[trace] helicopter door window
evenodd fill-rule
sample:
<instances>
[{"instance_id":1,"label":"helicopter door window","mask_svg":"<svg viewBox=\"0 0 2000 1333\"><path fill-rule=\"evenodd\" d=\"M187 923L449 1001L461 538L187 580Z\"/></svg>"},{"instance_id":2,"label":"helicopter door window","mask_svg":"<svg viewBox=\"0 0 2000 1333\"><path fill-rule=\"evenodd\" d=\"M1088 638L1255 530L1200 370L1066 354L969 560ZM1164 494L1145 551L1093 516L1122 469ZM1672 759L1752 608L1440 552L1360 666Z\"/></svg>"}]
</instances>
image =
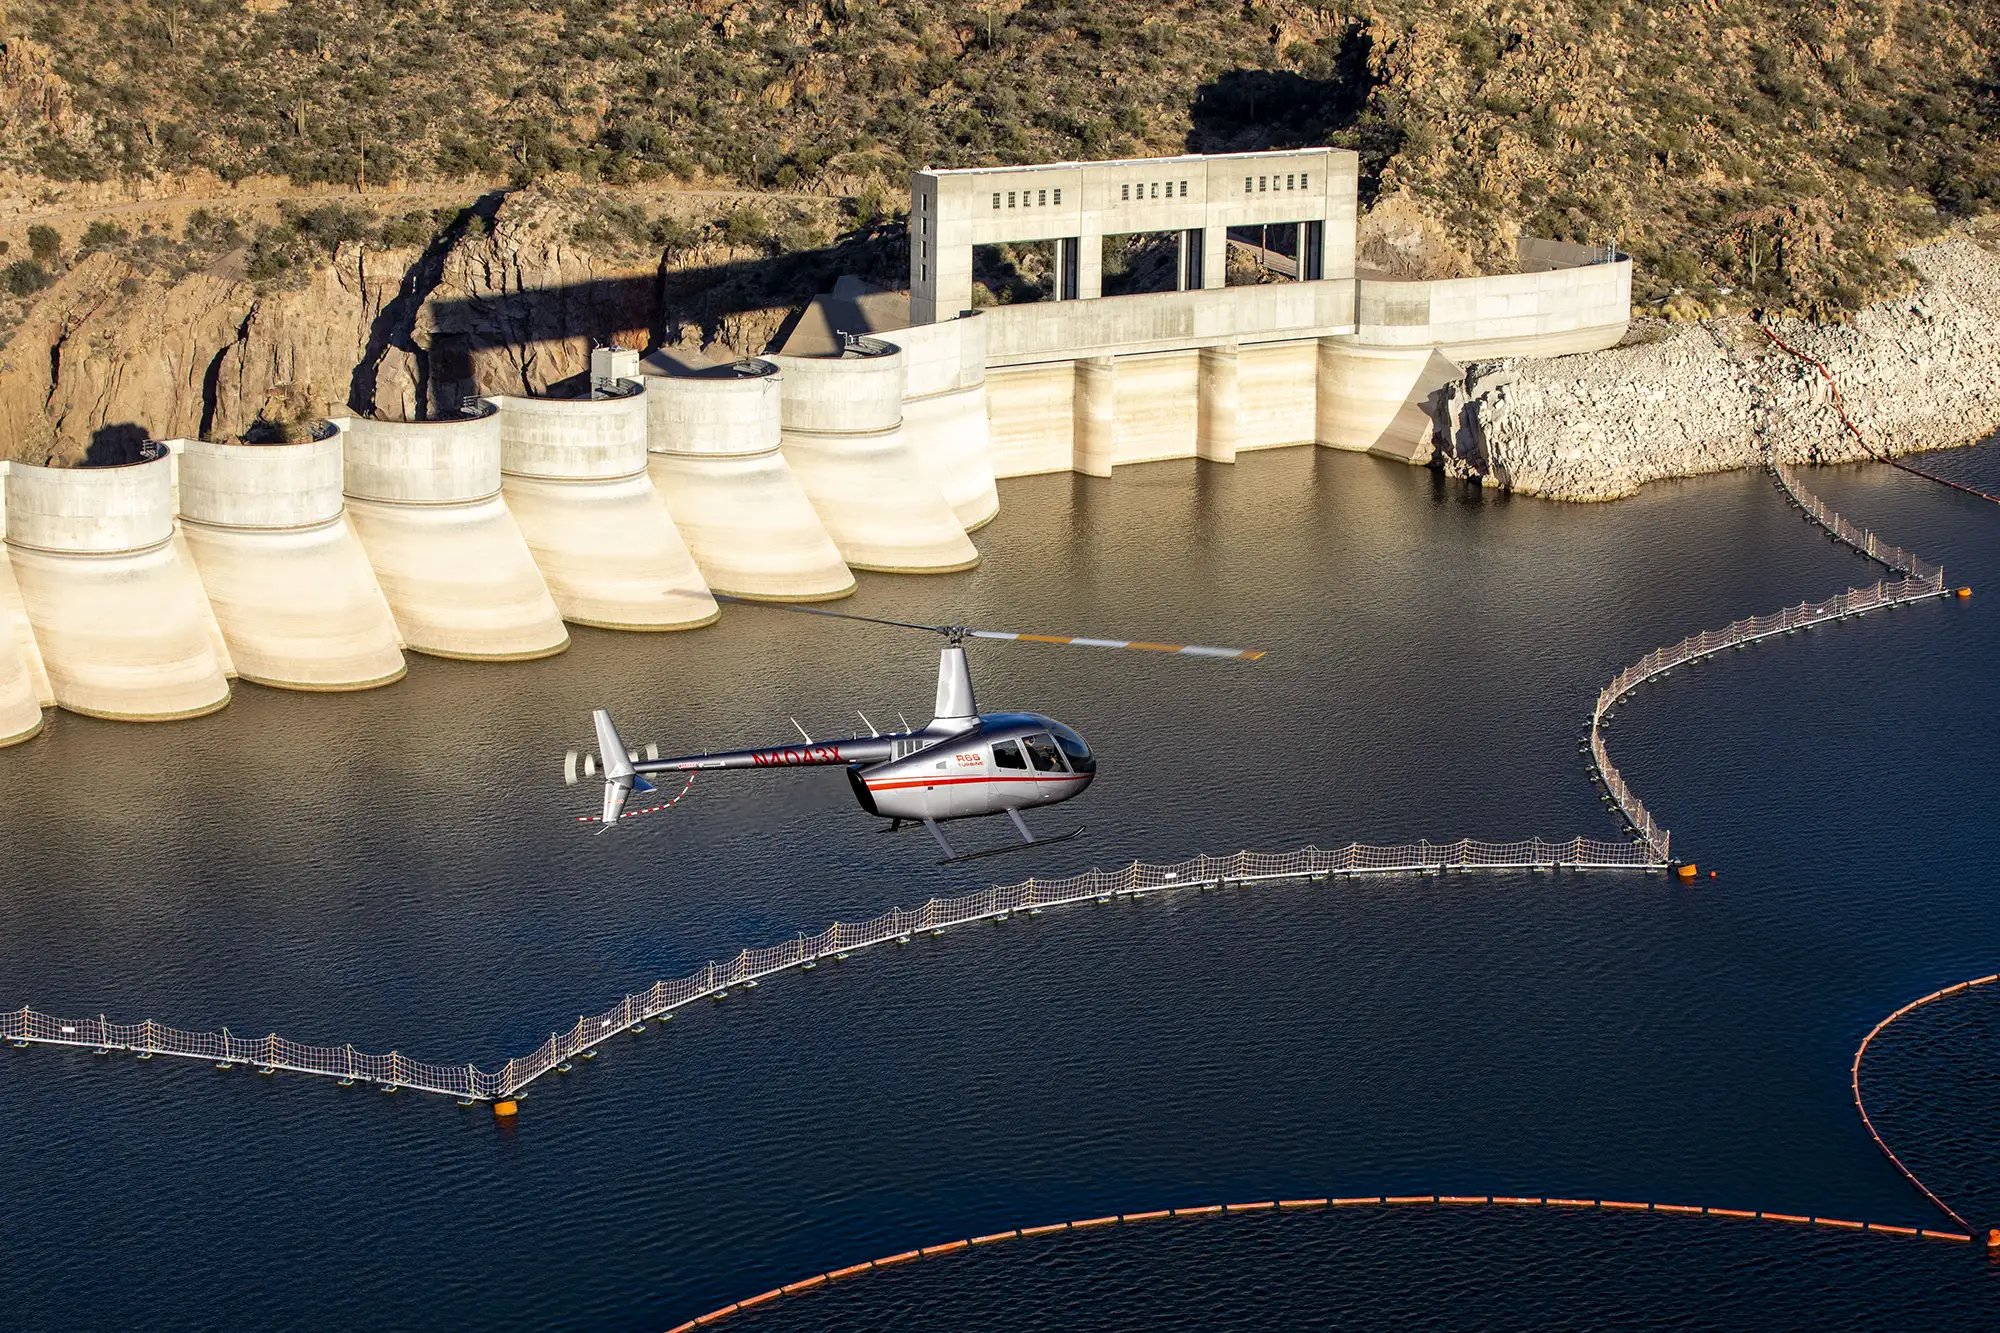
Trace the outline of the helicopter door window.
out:
<instances>
[{"instance_id":1,"label":"helicopter door window","mask_svg":"<svg viewBox=\"0 0 2000 1333\"><path fill-rule=\"evenodd\" d=\"M1068 771L1057 745L1047 733L1039 733L1023 738L1022 742L1036 770L1045 773L1060 773Z\"/></svg>"},{"instance_id":2,"label":"helicopter door window","mask_svg":"<svg viewBox=\"0 0 2000 1333\"><path fill-rule=\"evenodd\" d=\"M1028 764L1015 741L1006 740L995 743L993 747L993 758L995 767L1001 769L1025 771Z\"/></svg>"}]
</instances>

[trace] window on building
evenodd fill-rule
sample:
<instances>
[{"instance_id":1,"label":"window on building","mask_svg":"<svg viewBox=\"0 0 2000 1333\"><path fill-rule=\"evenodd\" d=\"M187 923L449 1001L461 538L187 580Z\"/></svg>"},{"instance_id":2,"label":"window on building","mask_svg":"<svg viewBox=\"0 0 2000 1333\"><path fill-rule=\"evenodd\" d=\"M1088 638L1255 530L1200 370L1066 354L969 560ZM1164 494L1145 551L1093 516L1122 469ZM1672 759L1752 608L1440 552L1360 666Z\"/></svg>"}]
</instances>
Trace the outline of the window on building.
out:
<instances>
[{"instance_id":1,"label":"window on building","mask_svg":"<svg viewBox=\"0 0 2000 1333\"><path fill-rule=\"evenodd\" d=\"M1184 198L1188 196L1188 182L1184 180L1180 182L1179 195Z\"/></svg>"},{"instance_id":2,"label":"window on building","mask_svg":"<svg viewBox=\"0 0 2000 1333\"><path fill-rule=\"evenodd\" d=\"M1309 173L1302 173L1300 176L1300 188L1305 189L1309 188Z\"/></svg>"},{"instance_id":3,"label":"window on building","mask_svg":"<svg viewBox=\"0 0 2000 1333\"><path fill-rule=\"evenodd\" d=\"M1286 188L1288 191L1295 188L1294 181L1295 179L1293 175L1288 174Z\"/></svg>"},{"instance_id":4,"label":"window on building","mask_svg":"<svg viewBox=\"0 0 2000 1333\"><path fill-rule=\"evenodd\" d=\"M1129 201L1130 197L1130 184L1121 185L1121 200Z\"/></svg>"},{"instance_id":5,"label":"window on building","mask_svg":"<svg viewBox=\"0 0 2000 1333\"><path fill-rule=\"evenodd\" d=\"M1053 192L1053 203L1057 206L1061 206L1061 188L1056 188Z\"/></svg>"},{"instance_id":6,"label":"window on building","mask_svg":"<svg viewBox=\"0 0 2000 1333\"><path fill-rule=\"evenodd\" d=\"M1039 190L1037 202L1039 206L1048 204L1048 190Z\"/></svg>"},{"instance_id":7,"label":"window on building","mask_svg":"<svg viewBox=\"0 0 2000 1333\"><path fill-rule=\"evenodd\" d=\"M1245 188L1246 194L1252 192L1252 179L1250 176L1246 176L1245 181Z\"/></svg>"},{"instance_id":8,"label":"window on building","mask_svg":"<svg viewBox=\"0 0 2000 1333\"><path fill-rule=\"evenodd\" d=\"M1011 191L1007 193L1007 205L1010 209L1016 207L1016 193Z\"/></svg>"},{"instance_id":9,"label":"window on building","mask_svg":"<svg viewBox=\"0 0 2000 1333\"><path fill-rule=\"evenodd\" d=\"M1001 196L999 192L992 193L992 206L995 211L1001 208Z\"/></svg>"},{"instance_id":10,"label":"window on building","mask_svg":"<svg viewBox=\"0 0 2000 1333\"><path fill-rule=\"evenodd\" d=\"M928 282L928 265L923 263L920 267L920 281Z\"/></svg>"},{"instance_id":11,"label":"window on building","mask_svg":"<svg viewBox=\"0 0 2000 1333\"><path fill-rule=\"evenodd\" d=\"M1157 199L1159 196L1159 184L1155 181L1151 186L1151 197Z\"/></svg>"}]
</instances>

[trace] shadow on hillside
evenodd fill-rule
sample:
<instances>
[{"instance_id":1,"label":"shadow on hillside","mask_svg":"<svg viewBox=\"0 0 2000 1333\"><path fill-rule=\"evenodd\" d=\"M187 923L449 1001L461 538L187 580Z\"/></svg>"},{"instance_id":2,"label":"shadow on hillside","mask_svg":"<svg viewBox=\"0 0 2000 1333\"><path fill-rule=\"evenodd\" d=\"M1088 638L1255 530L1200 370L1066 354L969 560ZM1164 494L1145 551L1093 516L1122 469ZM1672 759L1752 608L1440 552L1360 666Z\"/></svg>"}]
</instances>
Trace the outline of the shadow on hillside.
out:
<instances>
[{"instance_id":1,"label":"shadow on hillside","mask_svg":"<svg viewBox=\"0 0 2000 1333\"><path fill-rule=\"evenodd\" d=\"M739 353L754 354L782 344L814 297L830 291L838 278L851 273L883 286L902 287L907 281L907 238L903 227L884 225L817 249L657 272L651 275L600 279L558 286L428 302L432 336L417 358L432 410L451 411L462 396L479 393L563 395L587 390L587 372L537 386L527 381L541 364L536 348L578 339L596 343L642 340L647 348L697 341L704 346L723 340ZM770 314L786 311L772 332L752 348L733 345L746 325L736 317ZM505 349L518 369L520 382L492 382L493 359L480 354ZM356 396L373 399L373 382L357 375Z\"/></svg>"},{"instance_id":2,"label":"shadow on hillside","mask_svg":"<svg viewBox=\"0 0 2000 1333\"><path fill-rule=\"evenodd\" d=\"M1361 155L1361 202L1372 202L1381 167L1402 145L1401 125L1369 108L1370 99L1378 84L1368 65L1374 40L1358 23L1344 34L1319 77L1283 70L1241 69L1227 71L1197 89L1191 104L1186 149L1192 153L1227 153L1328 145L1356 149Z\"/></svg>"}]
</instances>

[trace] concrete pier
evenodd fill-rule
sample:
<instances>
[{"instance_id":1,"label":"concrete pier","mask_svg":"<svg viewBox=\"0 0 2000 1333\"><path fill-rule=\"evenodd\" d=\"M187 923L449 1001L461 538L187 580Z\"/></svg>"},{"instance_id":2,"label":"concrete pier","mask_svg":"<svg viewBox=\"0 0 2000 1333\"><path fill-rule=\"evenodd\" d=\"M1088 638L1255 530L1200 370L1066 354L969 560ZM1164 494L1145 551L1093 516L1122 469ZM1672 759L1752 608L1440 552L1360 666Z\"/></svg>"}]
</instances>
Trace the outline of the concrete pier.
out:
<instances>
[{"instance_id":1,"label":"concrete pier","mask_svg":"<svg viewBox=\"0 0 2000 1333\"><path fill-rule=\"evenodd\" d=\"M230 653L237 676L257 683L300 690L352 690L389 684L406 673L395 622L366 555L344 517L342 440L336 431L324 438L298 444L261 445L179 441L180 531Z\"/></svg>"},{"instance_id":2,"label":"concrete pier","mask_svg":"<svg viewBox=\"0 0 2000 1333\"><path fill-rule=\"evenodd\" d=\"M55 699L4 542L0 540L0 677L9 672L8 660L17 663L26 685L20 686L0 685L0 697L13 699L12 704L0 704L0 711L6 712L16 725L12 728L0 720L0 732L9 738L0 744L11 744L36 734L41 724L40 708L55 707ZM10 463L0 460L0 539L5 534L5 486ZM22 693L38 707L31 726L21 702Z\"/></svg>"},{"instance_id":3,"label":"concrete pier","mask_svg":"<svg viewBox=\"0 0 2000 1333\"><path fill-rule=\"evenodd\" d=\"M648 406L641 384L630 378L610 378L587 399L493 398L500 426L503 494L563 617L573 623L613 629L644 630L684 629L712 623L720 612L648 469Z\"/></svg>"},{"instance_id":4,"label":"concrete pier","mask_svg":"<svg viewBox=\"0 0 2000 1333\"><path fill-rule=\"evenodd\" d=\"M47 692L45 673L38 679L35 673L40 669L39 651L33 651L33 669L29 666L33 640L4 543L0 543L0 748L21 742L39 733L44 721L41 707L54 702ZM5 533L5 488L8 463L0 461L0 537Z\"/></svg>"},{"instance_id":5,"label":"concrete pier","mask_svg":"<svg viewBox=\"0 0 2000 1333\"><path fill-rule=\"evenodd\" d=\"M500 422L489 404L480 416L436 421L394 422L360 418L342 419L346 507L408 648L439 656L477 660L527 660L563 651L569 640L559 612L514 519L502 499Z\"/></svg>"},{"instance_id":6,"label":"concrete pier","mask_svg":"<svg viewBox=\"0 0 2000 1333\"><path fill-rule=\"evenodd\" d=\"M1199 349L1197 387L1198 421L1195 451L1197 457L1211 462L1234 463L1239 445L1239 422L1241 403L1240 378L1241 352L1238 346L1225 344Z\"/></svg>"},{"instance_id":7,"label":"concrete pier","mask_svg":"<svg viewBox=\"0 0 2000 1333\"><path fill-rule=\"evenodd\" d=\"M911 451L968 533L991 521L999 512L985 392L986 322L974 311L953 320L898 330L890 339L904 351L907 377L902 406L903 429Z\"/></svg>"},{"instance_id":8,"label":"concrete pier","mask_svg":"<svg viewBox=\"0 0 2000 1333\"><path fill-rule=\"evenodd\" d=\"M709 588L729 595L785 601L817 601L852 594L856 581L782 453L780 375L774 363L758 359L715 366L697 358L657 354L641 366L649 426L649 471Z\"/></svg>"},{"instance_id":9,"label":"concrete pier","mask_svg":"<svg viewBox=\"0 0 2000 1333\"><path fill-rule=\"evenodd\" d=\"M1361 451L1372 450L1385 439L1418 388L1433 351L1429 346L1406 348L1365 346L1329 337L1318 342L1317 441L1329 447Z\"/></svg>"},{"instance_id":10,"label":"concrete pier","mask_svg":"<svg viewBox=\"0 0 2000 1333\"><path fill-rule=\"evenodd\" d=\"M54 700L69 711L113 719L155 721L198 716L223 707L230 699L225 667L208 630L210 612L198 580L176 550L171 460L166 457L122 467L63 469L12 464L7 479L6 546L24 608L41 651Z\"/></svg>"},{"instance_id":11,"label":"concrete pier","mask_svg":"<svg viewBox=\"0 0 2000 1333\"><path fill-rule=\"evenodd\" d=\"M910 447L901 419L907 369L902 349L880 340L861 337L840 355L827 357L779 357L783 453L848 566L859 569L895 573L947 573L973 568L980 558L954 510Z\"/></svg>"}]
</instances>

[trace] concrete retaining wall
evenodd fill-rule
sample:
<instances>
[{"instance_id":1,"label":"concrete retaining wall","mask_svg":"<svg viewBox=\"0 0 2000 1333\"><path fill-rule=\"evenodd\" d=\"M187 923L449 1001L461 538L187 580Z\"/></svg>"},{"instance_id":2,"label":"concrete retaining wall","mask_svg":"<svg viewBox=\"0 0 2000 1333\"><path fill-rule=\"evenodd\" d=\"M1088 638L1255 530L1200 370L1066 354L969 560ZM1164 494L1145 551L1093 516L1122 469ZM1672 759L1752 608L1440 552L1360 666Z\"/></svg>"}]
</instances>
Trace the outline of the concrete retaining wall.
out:
<instances>
[{"instance_id":1,"label":"concrete retaining wall","mask_svg":"<svg viewBox=\"0 0 2000 1333\"><path fill-rule=\"evenodd\" d=\"M512 515L502 501L500 420L492 411L480 418L404 423L357 418L344 420L346 508L408 648L435 655L480 660L513 660L545 656L565 649L569 640L559 612Z\"/></svg>"},{"instance_id":2,"label":"concrete retaining wall","mask_svg":"<svg viewBox=\"0 0 2000 1333\"><path fill-rule=\"evenodd\" d=\"M1071 470L1074 446L1075 362L1055 362L989 372L986 391L989 429L996 477L1005 478Z\"/></svg>"},{"instance_id":3,"label":"concrete retaining wall","mask_svg":"<svg viewBox=\"0 0 2000 1333\"><path fill-rule=\"evenodd\" d=\"M909 445L901 419L907 367L900 348L865 339L862 350L828 358L779 357L783 454L846 563L852 568L899 573L941 573L973 568L979 558L956 514Z\"/></svg>"},{"instance_id":4,"label":"concrete retaining wall","mask_svg":"<svg viewBox=\"0 0 2000 1333\"><path fill-rule=\"evenodd\" d=\"M77 713L128 720L169 720L214 712L230 699L225 667L208 628L210 613L196 576L175 548L171 461L164 458L119 468L61 469L12 464L7 479L6 543L18 588L57 703Z\"/></svg>"},{"instance_id":5,"label":"concrete retaining wall","mask_svg":"<svg viewBox=\"0 0 2000 1333\"><path fill-rule=\"evenodd\" d=\"M780 377L776 366L763 360L722 366L694 367L663 366L643 379L649 424L649 472L709 587L735 596L806 601L844 597L854 590L855 580L782 453Z\"/></svg>"},{"instance_id":6,"label":"concrete retaining wall","mask_svg":"<svg viewBox=\"0 0 2000 1333\"><path fill-rule=\"evenodd\" d=\"M648 472L648 403L641 384L621 378L608 395L586 399L493 398L500 425L503 495L564 618L574 623L614 629L657 630L688 628L713 622L719 609Z\"/></svg>"},{"instance_id":7,"label":"concrete retaining wall","mask_svg":"<svg viewBox=\"0 0 2000 1333\"><path fill-rule=\"evenodd\" d=\"M1312 443L1317 439L1316 402L1318 367L1318 342L1314 340L1243 347L1241 352L1237 449L1248 450Z\"/></svg>"},{"instance_id":8,"label":"concrete retaining wall","mask_svg":"<svg viewBox=\"0 0 2000 1333\"><path fill-rule=\"evenodd\" d=\"M1347 279L1152 293L1088 301L1039 302L986 309L989 370L1041 361L1190 349L1206 345L1291 340L1354 332L1356 285Z\"/></svg>"},{"instance_id":9,"label":"concrete retaining wall","mask_svg":"<svg viewBox=\"0 0 2000 1333\"><path fill-rule=\"evenodd\" d=\"M1374 348L1440 348L1456 361L1514 356L1551 356L1615 346L1629 322L1631 278L1630 260L1557 269L1423 282L1358 279L1354 342ZM1529 240L1523 246L1531 248L1556 244Z\"/></svg>"},{"instance_id":10,"label":"concrete retaining wall","mask_svg":"<svg viewBox=\"0 0 2000 1333\"><path fill-rule=\"evenodd\" d=\"M338 433L325 439L290 445L254 445L183 441L178 450L181 535L214 613L238 676L259 683L293 689L340 690L374 687L400 679L405 670L396 625L367 558L343 517L343 451Z\"/></svg>"}]
</instances>

